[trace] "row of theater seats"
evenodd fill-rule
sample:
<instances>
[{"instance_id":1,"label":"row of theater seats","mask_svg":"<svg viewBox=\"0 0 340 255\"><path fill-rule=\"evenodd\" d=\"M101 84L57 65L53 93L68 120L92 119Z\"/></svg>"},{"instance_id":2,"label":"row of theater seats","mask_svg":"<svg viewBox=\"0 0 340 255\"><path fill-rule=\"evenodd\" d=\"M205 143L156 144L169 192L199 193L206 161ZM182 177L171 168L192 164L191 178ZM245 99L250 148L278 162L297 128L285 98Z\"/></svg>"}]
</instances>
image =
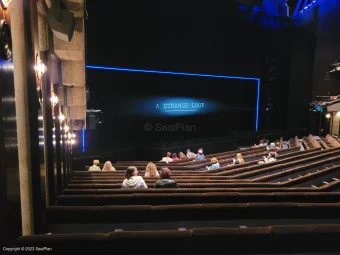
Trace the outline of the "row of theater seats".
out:
<instances>
[{"instance_id":1,"label":"row of theater seats","mask_svg":"<svg viewBox=\"0 0 340 255\"><path fill-rule=\"evenodd\" d=\"M196 166L206 163L204 166L209 164L211 158L215 157L220 160L229 160L224 163L231 162L233 161L231 159L235 157L237 153L240 153L240 150L233 150L235 151L230 151L212 154L205 155L205 159L196 161L194 161L191 159L186 159L173 162L169 162L168 164L164 162L156 162L159 168L163 166L170 166L175 170L177 166L179 170L181 166L186 166L190 169L195 169L199 167ZM119 170L125 170L129 166L133 165L137 167L145 167L150 161L119 161L114 164L115 168ZM245 158L248 155L252 155L256 152L261 153L265 153L261 156L268 154L267 153L266 147L251 148L242 150L242 154ZM290 145L290 150L286 151L295 150L300 146L296 137ZM89 166L85 166L85 170L88 170ZM103 163L98 165L102 168ZM281 151L285 153L285 150ZM189 167L194 166L193 168Z\"/></svg>"},{"instance_id":2,"label":"row of theater seats","mask_svg":"<svg viewBox=\"0 0 340 255\"><path fill-rule=\"evenodd\" d=\"M218 206L234 203L243 205L249 203L278 203L288 205L291 210L296 210L295 203L330 203L326 206L338 206L340 195L340 147L323 150L319 147L304 151L300 151L298 146L293 146L297 151L292 150L278 158L276 162L270 163L265 165L249 164L224 167L211 171L173 170L172 178L178 183L180 189L159 189L151 188L157 178L144 178L150 189L135 189L121 190L121 183L124 178L124 172L97 172L75 171L74 176L67 188L57 200L57 206L49 209L48 214L50 219L57 218L59 222L73 220L70 211L83 214L84 212L96 214L110 215L112 211L118 208L124 212L130 210L136 212L141 208L146 213L158 206L176 205L180 211L189 206L190 210L200 213L205 210L205 205L212 205L212 208L223 208ZM166 213L171 219L175 217L170 207L166 207L170 213ZM95 210L88 212L88 206L96 206ZM255 157L250 153L248 157ZM106 216L100 218L108 220ZM259 152L254 150L255 155ZM59 217L55 216L58 211ZM121 221L125 218L119 217Z\"/></svg>"},{"instance_id":3,"label":"row of theater seats","mask_svg":"<svg viewBox=\"0 0 340 255\"><path fill-rule=\"evenodd\" d=\"M279 155L276 162L260 165L256 163L267 153L265 148L251 148L241 152L247 163L233 166L227 166L240 150L210 155L206 155L208 159L217 156L223 167L213 170L204 170L207 160L193 162L185 161L167 165L172 171L172 177L178 184L180 188L170 189L158 189L152 187L157 178L144 178L149 188L145 189L121 189L126 167L133 164L139 168L139 174L144 176L144 168L148 162L120 162L115 164L116 172L100 172L74 171L73 176L63 194L57 197L57 204L47 208L46 214L48 223L75 226L75 224L118 224L178 222L176 226L184 221L235 221L271 219L271 220L294 219L326 220L333 223L340 222L340 144L327 137L318 141L312 136L302 138L302 142L307 150L301 151L299 138L291 139L289 148L278 151ZM20 238L16 245L20 247L35 246L53 247L55 254L73 251L82 252L95 252L99 254L125 253L200 254L214 251L225 254L270 254L308 252L340 252L340 246L336 245L340 236L340 225L319 225L255 227L224 228L184 229L176 230L175 223L168 231L126 231L119 229L109 234L45 235ZM328 145L327 150L321 143Z\"/></svg>"},{"instance_id":4,"label":"row of theater seats","mask_svg":"<svg viewBox=\"0 0 340 255\"><path fill-rule=\"evenodd\" d=\"M266 151L267 147L260 147L254 148L250 147L248 148L241 150L243 151L237 150L224 152L205 155L206 158L202 160L198 161L192 161L192 159L188 159L176 161L174 162L169 162L169 164L167 164L163 162L159 162L159 164L167 165L189 165L196 164L199 162L203 162L210 161L211 158L216 157L217 159L221 159L224 157L235 157L237 153L241 152L243 156L250 154L255 154L253 153L257 151L259 152L263 151L262 152ZM117 161L116 165L125 165L146 166L146 164L150 161ZM294 139L290 139L289 146L289 148L298 147L300 147L299 139L296 136ZM282 136L280 140L281 142L282 140Z\"/></svg>"},{"instance_id":5,"label":"row of theater seats","mask_svg":"<svg viewBox=\"0 0 340 255\"><path fill-rule=\"evenodd\" d=\"M109 254L180 254L187 255L208 254L212 252L216 252L220 254L296 254L300 253L321 254L325 255L331 253L339 254L340 250L338 243L340 239L340 225L306 225L304 226L276 226L247 228L243 227L237 228L196 228L189 230L185 229L156 231L121 231L117 229L115 232L104 234L80 234L48 235L28 236L20 238L15 244L19 254L21 249L25 250L28 247L38 247L45 250L52 249L45 254L98 254L102 255Z\"/></svg>"},{"instance_id":6,"label":"row of theater seats","mask_svg":"<svg viewBox=\"0 0 340 255\"><path fill-rule=\"evenodd\" d=\"M189 169L193 169L200 168L196 166L199 165L204 166L209 164L210 162L210 158L215 157L220 160L224 160L229 159L229 161L227 162L233 162L230 159L235 158L236 154L240 152L239 150L235 150L237 151L232 151L216 154L206 155L206 158L202 160L195 161L186 159L185 160L181 160L167 164L164 162L157 162L157 165L159 168L167 166L171 166L173 170L174 169L179 168L177 169L182 169L183 167ZM113 164L114 167L118 170L124 170L129 166L133 165L137 167L144 168L145 168L149 161L148 162L144 161L144 162L139 161L139 162L132 161L130 162L122 162ZM242 151L242 155L245 156L254 154L254 152L262 153L266 153L266 149L265 147L261 147L259 148L252 149L254 148L252 148ZM85 170L88 170L89 166L85 166ZM104 164L98 164L101 168Z\"/></svg>"},{"instance_id":7,"label":"row of theater seats","mask_svg":"<svg viewBox=\"0 0 340 255\"><path fill-rule=\"evenodd\" d=\"M242 150L243 157L247 163L241 165L227 166L231 164L234 157L235 159L236 154L241 151L234 151L231 153L227 153L216 158L220 161L219 162L222 167L215 171L234 168L243 167L247 165L256 165L258 161L263 159L263 156L267 156L267 152L265 148L261 146L261 149L252 149L248 150L246 155ZM206 170L206 166L210 165L209 160L205 159L204 160L194 161L190 161L191 165L183 165L179 164L165 165L168 167L174 172L174 170L181 170L181 172L187 170L189 174L195 173L192 171L200 171L200 173L208 172L206 173L211 173L215 170ZM300 147L290 147L292 148L284 149L280 150L278 158L281 159L290 157L295 155L300 152ZM114 166L118 171L122 169L123 173L128 166L133 165L139 168L139 172L143 174L144 168L145 170L146 163L139 163L133 164L132 161L130 165L120 165L114 164ZM157 162L159 170L162 167L161 162Z\"/></svg>"}]
</instances>

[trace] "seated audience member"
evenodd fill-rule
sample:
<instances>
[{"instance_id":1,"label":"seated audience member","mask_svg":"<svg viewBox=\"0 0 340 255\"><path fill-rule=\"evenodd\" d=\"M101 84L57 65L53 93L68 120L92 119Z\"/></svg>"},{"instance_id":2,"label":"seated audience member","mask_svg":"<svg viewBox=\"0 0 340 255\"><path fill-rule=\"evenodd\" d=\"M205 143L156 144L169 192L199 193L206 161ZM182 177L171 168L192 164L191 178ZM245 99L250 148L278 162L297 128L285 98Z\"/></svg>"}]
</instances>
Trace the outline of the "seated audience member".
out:
<instances>
[{"instance_id":1,"label":"seated audience member","mask_svg":"<svg viewBox=\"0 0 340 255\"><path fill-rule=\"evenodd\" d=\"M187 158L183 152L179 152L179 158L180 160L187 159Z\"/></svg>"},{"instance_id":2,"label":"seated audience member","mask_svg":"<svg viewBox=\"0 0 340 255\"><path fill-rule=\"evenodd\" d=\"M172 162L177 161L180 159L178 158L176 153L173 153L172 156Z\"/></svg>"},{"instance_id":3,"label":"seated audience member","mask_svg":"<svg viewBox=\"0 0 340 255\"><path fill-rule=\"evenodd\" d=\"M203 148L199 148L201 149L198 149L198 154L197 152L196 156L194 160L197 161L195 160L200 160L205 159L205 157L203 153Z\"/></svg>"},{"instance_id":4,"label":"seated audience member","mask_svg":"<svg viewBox=\"0 0 340 255\"><path fill-rule=\"evenodd\" d=\"M191 149L187 149L187 152L186 157L189 159L194 159L196 156L197 155L189 150Z\"/></svg>"},{"instance_id":5,"label":"seated audience member","mask_svg":"<svg viewBox=\"0 0 340 255\"><path fill-rule=\"evenodd\" d=\"M170 169L166 168L162 168L161 172L160 173L160 180L156 181L154 188L178 188L176 181L172 180L171 179L171 173Z\"/></svg>"},{"instance_id":6,"label":"seated audience member","mask_svg":"<svg viewBox=\"0 0 340 255\"><path fill-rule=\"evenodd\" d=\"M278 154L275 149L271 149L268 154L269 158L272 154L273 155L276 157L278 156Z\"/></svg>"},{"instance_id":7,"label":"seated audience member","mask_svg":"<svg viewBox=\"0 0 340 255\"><path fill-rule=\"evenodd\" d=\"M100 160L94 160L93 162L93 166L90 167L88 171L101 171L101 170L98 166L100 162L98 161Z\"/></svg>"},{"instance_id":8,"label":"seated audience member","mask_svg":"<svg viewBox=\"0 0 340 255\"><path fill-rule=\"evenodd\" d=\"M154 163L150 162L149 162L146 167L145 172L145 176L144 176L145 178L152 177L159 177L159 174L157 170L157 166Z\"/></svg>"},{"instance_id":9,"label":"seated audience member","mask_svg":"<svg viewBox=\"0 0 340 255\"><path fill-rule=\"evenodd\" d=\"M253 148L262 147L266 146L266 144L264 140L262 139L261 138L259 145L254 144L254 146L252 146Z\"/></svg>"},{"instance_id":10,"label":"seated audience member","mask_svg":"<svg viewBox=\"0 0 340 255\"><path fill-rule=\"evenodd\" d=\"M172 162L171 153L172 152L167 152L167 156L162 158L163 159L158 162L164 162L168 164L170 162Z\"/></svg>"},{"instance_id":11,"label":"seated audience member","mask_svg":"<svg viewBox=\"0 0 340 255\"><path fill-rule=\"evenodd\" d=\"M110 161L106 161L102 169L102 171L116 171L116 170L112 165Z\"/></svg>"},{"instance_id":12,"label":"seated audience member","mask_svg":"<svg viewBox=\"0 0 340 255\"><path fill-rule=\"evenodd\" d=\"M132 166L131 166L127 168L124 181L123 180L122 187L123 189L132 188L147 188L147 186L145 182L141 176L138 176L138 171L136 167Z\"/></svg>"},{"instance_id":13,"label":"seated audience member","mask_svg":"<svg viewBox=\"0 0 340 255\"><path fill-rule=\"evenodd\" d=\"M272 151L270 150L275 149L275 143L269 143L271 144L267 147L267 151Z\"/></svg>"},{"instance_id":14,"label":"seated audience member","mask_svg":"<svg viewBox=\"0 0 340 255\"><path fill-rule=\"evenodd\" d=\"M233 159L233 165L237 164L241 164L245 163L245 159L244 161L243 157L241 153L237 153L236 158L237 159Z\"/></svg>"},{"instance_id":15,"label":"seated audience member","mask_svg":"<svg viewBox=\"0 0 340 255\"><path fill-rule=\"evenodd\" d=\"M205 167L209 170L216 169L220 168L220 165L217 159L218 158L213 157L212 159L211 157L211 161L212 165L210 166Z\"/></svg>"},{"instance_id":16,"label":"seated audience member","mask_svg":"<svg viewBox=\"0 0 340 255\"><path fill-rule=\"evenodd\" d=\"M278 154L277 153L275 150L272 150L268 155L268 157L263 156L265 157L263 157L266 164L267 163L275 162L277 159Z\"/></svg>"},{"instance_id":17,"label":"seated audience member","mask_svg":"<svg viewBox=\"0 0 340 255\"><path fill-rule=\"evenodd\" d=\"M275 144L275 150L279 150L283 148L282 147L279 141L278 140Z\"/></svg>"}]
</instances>

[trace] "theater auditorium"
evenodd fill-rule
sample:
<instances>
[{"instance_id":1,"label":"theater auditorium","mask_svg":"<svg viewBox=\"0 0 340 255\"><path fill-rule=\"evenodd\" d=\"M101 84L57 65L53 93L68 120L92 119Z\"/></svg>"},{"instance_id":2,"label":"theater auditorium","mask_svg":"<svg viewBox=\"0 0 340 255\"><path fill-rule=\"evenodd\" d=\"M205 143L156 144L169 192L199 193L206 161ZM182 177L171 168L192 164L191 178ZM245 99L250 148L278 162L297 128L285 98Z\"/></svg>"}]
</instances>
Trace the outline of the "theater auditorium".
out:
<instances>
[{"instance_id":1,"label":"theater auditorium","mask_svg":"<svg viewBox=\"0 0 340 255\"><path fill-rule=\"evenodd\" d=\"M340 82L340 2L336 0L274 0L182 1L80 0L0 0L0 253L58 254L207 254L213 252L221 254L333 255L340 254Z\"/></svg>"}]
</instances>

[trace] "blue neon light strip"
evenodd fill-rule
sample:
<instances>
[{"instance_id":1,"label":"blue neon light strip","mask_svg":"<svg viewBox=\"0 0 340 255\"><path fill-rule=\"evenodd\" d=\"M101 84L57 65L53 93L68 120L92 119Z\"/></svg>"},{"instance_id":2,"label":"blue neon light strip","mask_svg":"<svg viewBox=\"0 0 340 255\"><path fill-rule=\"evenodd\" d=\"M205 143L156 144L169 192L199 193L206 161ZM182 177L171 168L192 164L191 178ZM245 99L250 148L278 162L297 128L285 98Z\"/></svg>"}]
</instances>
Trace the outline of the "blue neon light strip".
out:
<instances>
[{"instance_id":1,"label":"blue neon light strip","mask_svg":"<svg viewBox=\"0 0 340 255\"><path fill-rule=\"evenodd\" d=\"M85 146L85 131L86 130L82 129L82 147L84 150Z\"/></svg>"},{"instance_id":2,"label":"blue neon light strip","mask_svg":"<svg viewBox=\"0 0 340 255\"><path fill-rule=\"evenodd\" d=\"M259 121L259 110L260 94L260 87L261 83L259 78L258 80L257 87L257 92L256 107L256 116L255 131L258 131Z\"/></svg>"},{"instance_id":3,"label":"blue neon light strip","mask_svg":"<svg viewBox=\"0 0 340 255\"><path fill-rule=\"evenodd\" d=\"M88 65L85 67L89 69L106 70L117 71L132 72L151 73L160 74L175 75L188 76L203 77L216 78L229 79L248 80L257 81L257 89L256 110L256 117L255 130L258 131L259 113L259 102L260 94L260 82L261 82L259 78L244 77L234 76L219 75L207 74L194 73L178 72L164 71L150 70L140 69L126 68L110 67L100 66ZM84 134L83 137L84 139Z\"/></svg>"}]
</instances>

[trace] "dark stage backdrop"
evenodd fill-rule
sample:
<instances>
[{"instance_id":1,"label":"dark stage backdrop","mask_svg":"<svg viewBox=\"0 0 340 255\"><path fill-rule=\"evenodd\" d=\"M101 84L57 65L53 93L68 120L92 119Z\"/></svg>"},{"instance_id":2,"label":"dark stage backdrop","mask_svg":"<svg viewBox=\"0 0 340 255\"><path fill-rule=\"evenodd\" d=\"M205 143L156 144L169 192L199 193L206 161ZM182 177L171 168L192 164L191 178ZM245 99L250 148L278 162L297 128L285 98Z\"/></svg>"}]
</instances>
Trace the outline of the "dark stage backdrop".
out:
<instances>
[{"instance_id":1,"label":"dark stage backdrop","mask_svg":"<svg viewBox=\"0 0 340 255\"><path fill-rule=\"evenodd\" d=\"M99 107L104 111L104 124L97 126L100 130L98 138L101 142L105 141L129 140L133 139L155 141L160 140L172 140L181 139L185 137L190 138L226 135L229 131L238 130L254 131L256 127L258 82L254 80L231 79L230 77L204 77L149 73L95 70L89 70L88 75L106 77L106 83L96 84L96 89L91 93L91 97L97 98L101 98L100 102L91 104L94 108ZM104 139L109 135L112 139Z\"/></svg>"},{"instance_id":2,"label":"dark stage backdrop","mask_svg":"<svg viewBox=\"0 0 340 255\"><path fill-rule=\"evenodd\" d=\"M289 28L278 30L264 29L256 23L250 23L242 19L244 15L233 1L199 3L191 0L175 1L153 1L138 3L120 0L114 1L104 1L107 8L97 9L98 3L104 0L88 1L87 40L87 64L92 65L181 72L222 74L236 76L257 77L261 78L259 129L285 129L289 89L291 57L291 32ZM254 113L256 94L256 81L242 82L222 79L211 82L206 79L169 77L153 75L143 76L133 73L120 73L87 69L87 82L89 86L91 99L88 103L88 109L102 109L105 114L104 127L98 127L94 136L105 136L107 140L175 139L181 136L185 138L192 136L203 137L208 134L214 136L221 134L227 135L229 130L255 130ZM153 114L155 105L165 99L173 99L180 100L179 97L196 101L204 100L208 109L199 109L201 115L163 116ZM187 125L196 125L196 132L166 132L144 132L144 123L161 123L167 125L175 123L183 123ZM102 146L107 141L93 138ZM253 108L246 113L241 108ZM271 64L275 58L275 69ZM273 106L267 111L269 102ZM225 110L232 106L234 110ZM273 75L269 70L275 70Z\"/></svg>"}]
</instances>

